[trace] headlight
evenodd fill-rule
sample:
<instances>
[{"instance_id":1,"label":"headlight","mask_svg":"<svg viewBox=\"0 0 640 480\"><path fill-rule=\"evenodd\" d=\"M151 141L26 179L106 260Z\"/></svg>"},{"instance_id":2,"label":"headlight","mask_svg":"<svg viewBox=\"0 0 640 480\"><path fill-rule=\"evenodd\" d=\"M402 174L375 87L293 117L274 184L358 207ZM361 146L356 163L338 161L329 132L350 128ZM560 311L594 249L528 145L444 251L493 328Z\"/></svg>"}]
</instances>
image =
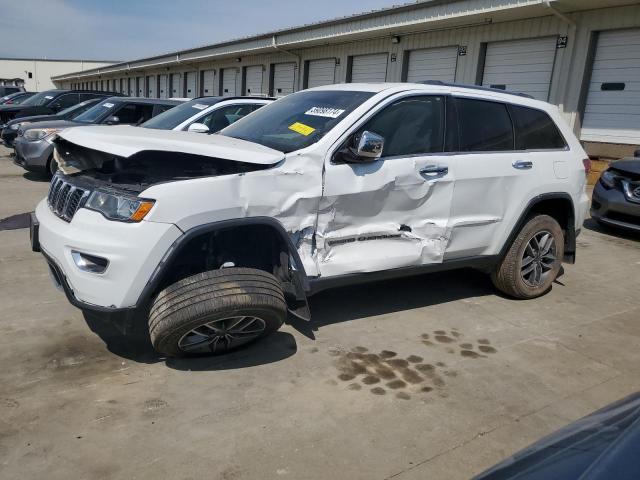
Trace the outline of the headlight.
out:
<instances>
[{"instance_id":1,"label":"headlight","mask_svg":"<svg viewBox=\"0 0 640 480\"><path fill-rule=\"evenodd\" d=\"M39 129L35 128L31 129L25 131L23 137L28 141L37 141L45 138L54 134L59 131L59 129L53 128L45 128Z\"/></svg>"},{"instance_id":2,"label":"headlight","mask_svg":"<svg viewBox=\"0 0 640 480\"><path fill-rule=\"evenodd\" d=\"M16 123L9 126L10 131L11 130L18 130L21 125L20 123Z\"/></svg>"},{"instance_id":3,"label":"headlight","mask_svg":"<svg viewBox=\"0 0 640 480\"><path fill-rule=\"evenodd\" d=\"M609 170L605 170L601 175L600 179L603 185L607 188L614 188L619 177Z\"/></svg>"},{"instance_id":4,"label":"headlight","mask_svg":"<svg viewBox=\"0 0 640 480\"><path fill-rule=\"evenodd\" d=\"M85 205L86 208L99 212L108 219L127 222L139 222L144 218L154 205L154 200L141 199L137 197L131 197L123 195L119 195L98 191L94 191L89 197Z\"/></svg>"}]
</instances>

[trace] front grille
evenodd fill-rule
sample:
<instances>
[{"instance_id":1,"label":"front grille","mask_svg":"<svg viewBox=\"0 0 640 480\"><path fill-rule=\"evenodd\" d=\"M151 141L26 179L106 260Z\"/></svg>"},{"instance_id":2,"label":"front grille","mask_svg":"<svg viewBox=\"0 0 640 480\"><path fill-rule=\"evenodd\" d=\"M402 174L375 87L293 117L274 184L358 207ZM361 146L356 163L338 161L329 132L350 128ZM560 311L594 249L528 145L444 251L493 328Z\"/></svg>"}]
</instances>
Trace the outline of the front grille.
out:
<instances>
[{"instance_id":1,"label":"front grille","mask_svg":"<svg viewBox=\"0 0 640 480\"><path fill-rule=\"evenodd\" d=\"M90 192L87 190L79 188L64 180L59 176L55 176L51 182L48 198L48 205L53 213L65 221L70 222L76 212Z\"/></svg>"}]
</instances>

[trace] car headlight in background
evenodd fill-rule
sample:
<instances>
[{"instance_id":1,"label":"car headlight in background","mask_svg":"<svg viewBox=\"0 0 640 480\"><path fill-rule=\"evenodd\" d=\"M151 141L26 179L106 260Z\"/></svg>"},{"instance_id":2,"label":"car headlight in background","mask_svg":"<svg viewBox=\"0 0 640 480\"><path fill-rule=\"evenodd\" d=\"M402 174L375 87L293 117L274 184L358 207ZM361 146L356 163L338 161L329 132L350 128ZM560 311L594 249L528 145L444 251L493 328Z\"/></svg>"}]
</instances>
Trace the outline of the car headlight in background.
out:
<instances>
[{"instance_id":1,"label":"car headlight in background","mask_svg":"<svg viewBox=\"0 0 640 480\"><path fill-rule=\"evenodd\" d=\"M619 177L609 170L605 170L601 175L600 180L605 187L608 188L613 188L615 187L617 182L620 177Z\"/></svg>"},{"instance_id":2,"label":"car headlight in background","mask_svg":"<svg viewBox=\"0 0 640 480\"><path fill-rule=\"evenodd\" d=\"M139 222L146 216L153 206L155 202L153 200L143 199L136 197L110 193L99 191L94 191L89 197L84 207L86 208L97 211L108 219L112 220L128 222Z\"/></svg>"},{"instance_id":3,"label":"car headlight in background","mask_svg":"<svg viewBox=\"0 0 640 480\"><path fill-rule=\"evenodd\" d=\"M32 129L24 131L23 137L28 141L37 141L48 137L54 134L60 130L56 128L43 128L41 129L37 128Z\"/></svg>"}]
</instances>

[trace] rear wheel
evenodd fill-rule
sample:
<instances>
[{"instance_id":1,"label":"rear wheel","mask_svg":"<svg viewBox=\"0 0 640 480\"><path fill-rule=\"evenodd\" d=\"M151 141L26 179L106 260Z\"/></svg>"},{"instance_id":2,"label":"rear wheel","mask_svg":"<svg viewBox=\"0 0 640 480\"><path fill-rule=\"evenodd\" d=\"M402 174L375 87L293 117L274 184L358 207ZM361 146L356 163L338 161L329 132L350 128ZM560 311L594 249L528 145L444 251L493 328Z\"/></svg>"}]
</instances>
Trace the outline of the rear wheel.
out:
<instances>
[{"instance_id":1,"label":"rear wheel","mask_svg":"<svg viewBox=\"0 0 640 480\"><path fill-rule=\"evenodd\" d=\"M150 312L149 327L152 344L157 351L168 356L187 356L221 354L234 350L276 331L286 319L287 309L280 282L272 275L264 271L247 268L226 268L226 269L204 272L179 281L160 292L156 298Z\"/></svg>"},{"instance_id":2,"label":"rear wheel","mask_svg":"<svg viewBox=\"0 0 640 480\"><path fill-rule=\"evenodd\" d=\"M505 256L492 276L493 283L499 290L510 296L521 299L531 299L542 295L550 289L553 282L559 274L564 253L564 237L561 227L555 219L547 215L538 215L529 219L516 237Z\"/></svg>"}]
</instances>

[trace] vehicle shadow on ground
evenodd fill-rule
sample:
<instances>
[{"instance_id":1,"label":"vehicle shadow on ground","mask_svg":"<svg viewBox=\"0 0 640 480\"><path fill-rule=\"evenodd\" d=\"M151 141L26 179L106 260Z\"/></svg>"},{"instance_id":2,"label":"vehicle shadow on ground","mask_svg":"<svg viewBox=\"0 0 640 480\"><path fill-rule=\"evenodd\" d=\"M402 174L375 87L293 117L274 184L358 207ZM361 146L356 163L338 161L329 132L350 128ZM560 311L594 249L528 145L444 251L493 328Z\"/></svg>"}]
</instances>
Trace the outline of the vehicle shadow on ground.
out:
<instances>
[{"instance_id":1,"label":"vehicle shadow on ground","mask_svg":"<svg viewBox=\"0 0 640 480\"><path fill-rule=\"evenodd\" d=\"M319 293L310 299L312 318L310 322L289 318L287 323L303 335L315 340L315 332L324 327L334 324L362 319L373 316L399 312L445 303L465 298L470 298L497 294L487 275L472 269L447 272L434 273L399 279L381 281L338 288ZM235 352L220 356L185 358L165 358L153 350L144 318L135 319L132 327L125 335L111 323L85 313L84 318L90 329L101 338L110 352L123 358L139 363L151 364L161 362L174 369L188 371L214 371L246 368L276 362L296 354L297 348L294 336L287 332L281 331Z\"/></svg>"},{"instance_id":2,"label":"vehicle shadow on ground","mask_svg":"<svg viewBox=\"0 0 640 480\"><path fill-rule=\"evenodd\" d=\"M122 358L139 363L149 364L164 362L169 367L177 370L190 371L213 371L246 368L276 362L292 356L297 350L295 339L290 333L280 331L247 347L225 355L217 356L182 358L168 358L161 355L153 349L144 318L134 319L133 328L124 333L111 323L84 312L84 319L91 330L103 341L110 352Z\"/></svg>"},{"instance_id":3,"label":"vehicle shadow on ground","mask_svg":"<svg viewBox=\"0 0 640 480\"><path fill-rule=\"evenodd\" d=\"M399 279L375 282L327 290L316 295L309 300L312 314L310 323L296 320L290 322L293 327L308 338L315 339L314 332L332 324L356 320L378 315L393 313L440 304L462 299L496 294L488 275L475 270L466 269L460 270L427 274Z\"/></svg>"},{"instance_id":4,"label":"vehicle shadow on ground","mask_svg":"<svg viewBox=\"0 0 640 480\"><path fill-rule=\"evenodd\" d=\"M591 218L587 218L583 224L583 227L588 230L619 238L622 239L636 241L640 241L640 233L629 231L619 228L602 225L597 222Z\"/></svg>"},{"instance_id":5,"label":"vehicle shadow on ground","mask_svg":"<svg viewBox=\"0 0 640 480\"><path fill-rule=\"evenodd\" d=\"M35 172L26 172L22 175L25 180L42 183L47 182L47 183L51 180L44 174L43 174Z\"/></svg>"}]
</instances>

